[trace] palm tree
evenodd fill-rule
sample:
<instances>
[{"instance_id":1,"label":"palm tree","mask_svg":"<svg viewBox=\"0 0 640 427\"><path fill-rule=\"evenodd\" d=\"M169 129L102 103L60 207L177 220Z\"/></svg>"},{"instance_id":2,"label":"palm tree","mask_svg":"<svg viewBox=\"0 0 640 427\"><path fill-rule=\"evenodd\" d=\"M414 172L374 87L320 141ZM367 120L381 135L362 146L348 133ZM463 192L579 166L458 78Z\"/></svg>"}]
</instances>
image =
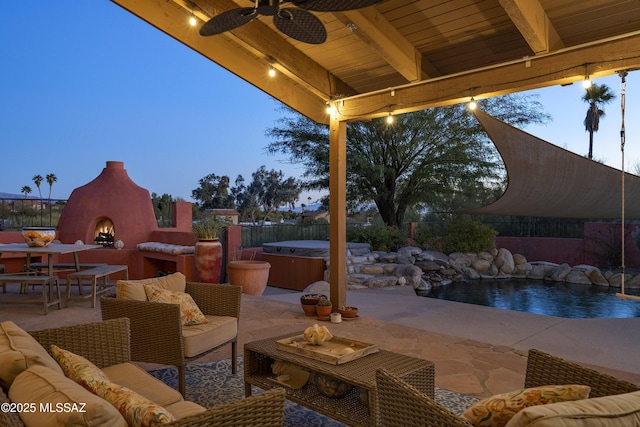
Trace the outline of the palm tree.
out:
<instances>
[{"instance_id":1,"label":"palm tree","mask_svg":"<svg viewBox=\"0 0 640 427\"><path fill-rule=\"evenodd\" d=\"M28 193L29 195L32 191L32 190L30 186L23 186L21 189L21 193L24 193L24 197L26 200Z\"/></svg>"},{"instance_id":2,"label":"palm tree","mask_svg":"<svg viewBox=\"0 0 640 427\"><path fill-rule=\"evenodd\" d=\"M615 97L615 95L607 85L600 85L594 84L587 88L586 87L586 92L581 99L589 104L589 106L584 121L585 129L589 134L589 149L588 158L592 160L593 148L593 134L599 130L599 122L600 118L605 116L605 112L600 108L605 104L611 102Z\"/></svg>"},{"instance_id":3,"label":"palm tree","mask_svg":"<svg viewBox=\"0 0 640 427\"><path fill-rule=\"evenodd\" d=\"M51 173L46 175L46 180L50 187L49 191L49 195L48 200L49 198L49 203L51 203L51 195L52 187L53 183L57 182L57 178L55 174Z\"/></svg>"},{"instance_id":4,"label":"palm tree","mask_svg":"<svg viewBox=\"0 0 640 427\"><path fill-rule=\"evenodd\" d=\"M39 175L34 175L32 179L38 189L40 201L40 210L41 224L39 225L42 225L42 201L41 188L40 186L43 180L42 176L38 174Z\"/></svg>"},{"instance_id":5,"label":"palm tree","mask_svg":"<svg viewBox=\"0 0 640 427\"><path fill-rule=\"evenodd\" d=\"M51 173L46 175L46 180L49 185L49 190L48 201L49 207L48 205L49 213L49 221L51 225L52 217L52 210L51 197L52 187L53 183L57 181L57 178L55 174Z\"/></svg>"}]
</instances>

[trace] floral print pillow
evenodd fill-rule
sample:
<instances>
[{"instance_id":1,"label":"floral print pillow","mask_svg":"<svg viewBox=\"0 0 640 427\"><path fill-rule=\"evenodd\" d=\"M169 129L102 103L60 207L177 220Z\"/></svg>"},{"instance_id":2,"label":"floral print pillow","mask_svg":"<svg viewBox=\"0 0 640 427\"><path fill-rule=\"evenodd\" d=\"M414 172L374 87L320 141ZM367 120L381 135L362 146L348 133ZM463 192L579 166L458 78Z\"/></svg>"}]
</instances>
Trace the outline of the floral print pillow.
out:
<instances>
[{"instance_id":1,"label":"floral print pillow","mask_svg":"<svg viewBox=\"0 0 640 427\"><path fill-rule=\"evenodd\" d=\"M108 377L103 371L88 360L81 356L60 348L55 345L51 345L51 352L54 358L61 367L66 377L67 377L89 390L93 392L95 387L95 382L100 382L109 381Z\"/></svg>"},{"instance_id":2,"label":"floral print pillow","mask_svg":"<svg viewBox=\"0 0 640 427\"><path fill-rule=\"evenodd\" d=\"M119 411L130 427L150 427L168 423L175 421L175 417L171 413L161 406L154 403L148 399L134 391L123 386L110 382L101 382L96 390L96 394L110 403Z\"/></svg>"},{"instance_id":3,"label":"floral print pillow","mask_svg":"<svg viewBox=\"0 0 640 427\"><path fill-rule=\"evenodd\" d=\"M481 400L472 405L461 416L476 427L498 427L505 426L518 411L530 406L585 399L588 398L591 388L583 385L551 385L532 388L523 389L507 393L495 395Z\"/></svg>"},{"instance_id":4,"label":"floral print pillow","mask_svg":"<svg viewBox=\"0 0 640 427\"><path fill-rule=\"evenodd\" d=\"M144 285L145 292L147 296L148 301L154 302L180 304L181 320L183 325L188 326L206 323L208 323L208 321L197 305L189 294L181 292L175 292L148 285Z\"/></svg>"}]
</instances>

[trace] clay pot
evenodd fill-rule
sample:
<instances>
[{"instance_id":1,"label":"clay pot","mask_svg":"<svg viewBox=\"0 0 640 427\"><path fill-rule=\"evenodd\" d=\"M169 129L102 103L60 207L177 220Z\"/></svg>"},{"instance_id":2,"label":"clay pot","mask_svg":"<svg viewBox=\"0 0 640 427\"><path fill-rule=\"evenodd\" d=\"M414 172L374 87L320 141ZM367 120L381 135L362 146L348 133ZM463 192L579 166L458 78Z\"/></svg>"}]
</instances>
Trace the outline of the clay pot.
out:
<instances>
[{"instance_id":1,"label":"clay pot","mask_svg":"<svg viewBox=\"0 0 640 427\"><path fill-rule=\"evenodd\" d=\"M220 283L220 276L222 264L222 246L218 238L213 239L199 239L195 246L195 263L197 278L198 281L208 283Z\"/></svg>"},{"instance_id":2,"label":"clay pot","mask_svg":"<svg viewBox=\"0 0 640 427\"><path fill-rule=\"evenodd\" d=\"M332 305L327 305L329 306L323 305L316 305L316 312L318 317L327 318L329 317L332 311Z\"/></svg>"},{"instance_id":3,"label":"clay pot","mask_svg":"<svg viewBox=\"0 0 640 427\"><path fill-rule=\"evenodd\" d=\"M343 318L353 318L357 316L358 314L358 309L357 307L349 306L343 306L338 308L338 313L340 313L341 314Z\"/></svg>"},{"instance_id":4,"label":"clay pot","mask_svg":"<svg viewBox=\"0 0 640 427\"><path fill-rule=\"evenodd\" d=\"M267 286L271 264L265 261L238 260L229 262L227 268L227 274L230 285L237 285L242 287L242 292L249 295L261 296Z\"/></svg>"},{"instance_id":5,"label":"clay pot","mask_svg":"<svg viewBox=\"0 0 640 427\"><path fill-rule=\"evenodd\" d=\"M316 305L320 298L326 298L326 296L322 294L305 294L300 297L301 306L306 316L313 317L317 316L316 309Z\"/></svg>"}]
</instances>

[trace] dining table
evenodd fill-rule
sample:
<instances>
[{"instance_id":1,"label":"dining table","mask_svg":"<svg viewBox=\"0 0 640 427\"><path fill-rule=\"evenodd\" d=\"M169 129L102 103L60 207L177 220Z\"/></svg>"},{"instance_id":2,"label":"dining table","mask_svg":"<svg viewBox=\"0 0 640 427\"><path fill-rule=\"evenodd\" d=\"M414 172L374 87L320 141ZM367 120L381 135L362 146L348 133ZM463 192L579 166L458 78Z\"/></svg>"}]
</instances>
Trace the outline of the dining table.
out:
<instances>
[{"instance_id":1,"label":"dining table","mask_svg":"<svg viewBox=\"0 0 640 427\"><path fill-rule=\"evenodd\" d=\"M54 276L54 256L64 254L73 254L76 271L80 271L80 264L78 254L80 252L93 249L102 248L102 245L84 244L74 244L52 243L43 247L33 247L29 246L25 243L12 243L8 244L0 245L0 255L3 253L19 253L26 254L26 271L29 271L32 256L47 256L47 275Z\"/></svg>"}]
</instances>

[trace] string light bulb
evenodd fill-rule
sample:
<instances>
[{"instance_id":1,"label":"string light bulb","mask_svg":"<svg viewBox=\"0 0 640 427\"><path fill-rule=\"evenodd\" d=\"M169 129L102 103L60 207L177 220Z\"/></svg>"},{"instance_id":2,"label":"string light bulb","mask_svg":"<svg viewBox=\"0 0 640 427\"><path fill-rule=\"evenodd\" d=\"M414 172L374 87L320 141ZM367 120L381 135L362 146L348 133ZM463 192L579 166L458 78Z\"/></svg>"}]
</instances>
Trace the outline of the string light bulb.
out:
<instances>
[{"instance_id":1,"label":"string light bulb","mask_svg":"<svg viewBox=\"0 0 640 427\"><path fill-rule=\"evenodd\" d=\"M388 124L392 124L394 121L393 115L390 113L389 113L386 119L386 123Z\"/></svg>"},{"instance_id":2,"label":"string light bulb","mask_svg":"<svg viewBox=\"0 0 640 427\"><path fill-rule=\"evenodd\" d=\"M337 114L337 110L335 106L331 104L327 104L326 113L330 115L330 116L334 116Z\"/></svg>"},{"instance_id":3,"label":"string light bulb","mask_svg":"<svg viewBox=\"0 0 640 427\"><path fill-rule=\"evenodd\" d=\"M192 14L189 19L189 23L191 27L195 27L197 23L197 21L194 15Z\"/></svg>"},{"instance_id":4,"label":"string light bulb","mask_svg":"<svg viewBox=\"0 0 640 427\"><path fill-rule=\"evenodd\" d=\"M582 87L585 89L587 89L592 86L592 82L589 76L587 74L582 82Z\"/></svg>"},{"instance_id":5,"label":"string light bulb","mask_svg":"<svg viewBox=\"0 0 640 427\"><path fill-rule=\"evenodd\" d=\"M470 110L475 110L477 107L477 103L474 98L475 97L471 97L471 98L468 104L467 105Z\"/></svg>"},{"instance_id":6,"label":"string light bulb","mask_svg":"<svg viewBox=\"0 0 640 427\"><path fill-rule=\"evenodd\" d=\"M276 70L272 67L274 66L270 65L268 72L269 77L275 77L276 73Z\"/></svg>"}]
</instances>

